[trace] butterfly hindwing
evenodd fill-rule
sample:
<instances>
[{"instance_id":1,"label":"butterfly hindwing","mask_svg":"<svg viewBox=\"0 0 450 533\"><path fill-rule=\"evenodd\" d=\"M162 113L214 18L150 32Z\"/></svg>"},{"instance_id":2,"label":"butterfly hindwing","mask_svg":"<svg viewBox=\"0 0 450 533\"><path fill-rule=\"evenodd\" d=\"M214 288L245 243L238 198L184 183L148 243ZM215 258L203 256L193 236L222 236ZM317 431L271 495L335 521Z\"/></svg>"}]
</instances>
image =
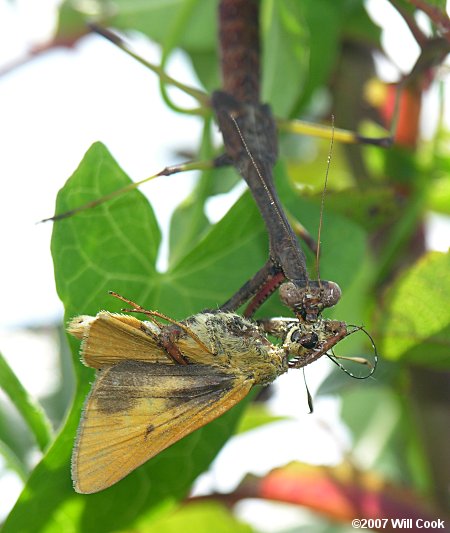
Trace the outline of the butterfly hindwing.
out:
<instances>
[{"instance_id":1,"label":"butterfly hindwing","mask_svg":"<svg viewBox=\"0 0 450 533\"><path fill-rule=\"evenodd\" d=\"M115 483L146 461L180 439L224 413L246 396L253 384L253 380L231 374L209 365L180 365L124 361L116 365L101 371L86 402L82 419L80 423L72 460L72 475L76 491L83 493L92 493L106 488Z\"/></svg>"}]
</instances>

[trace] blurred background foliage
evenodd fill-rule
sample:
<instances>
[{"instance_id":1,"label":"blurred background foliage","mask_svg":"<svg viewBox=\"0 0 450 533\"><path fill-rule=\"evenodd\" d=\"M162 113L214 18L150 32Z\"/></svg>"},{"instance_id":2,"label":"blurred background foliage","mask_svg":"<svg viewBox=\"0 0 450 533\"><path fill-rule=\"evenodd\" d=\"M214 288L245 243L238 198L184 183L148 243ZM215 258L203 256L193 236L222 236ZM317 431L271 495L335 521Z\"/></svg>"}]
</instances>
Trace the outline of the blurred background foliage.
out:
<instances>
[{"instance_id":1,"label":"blurred background foliage","mask_svg":"<svg viewBox=\"0 0 450 533\"><path fill-rule=\"evenodd\" d=\"M285 502L315 510L315 530L338 530L353 518L416 517L442 517L448 512L449 442L450 297L449 254L426 251L425 224L429 211L450 215L449 133L439 121L430 140L421 139L419 116L423 93L439 81L439 66L450 49L445 1L423 2L430 8L429 35L424 35L415 23L416 1L392 0L420 42L421 55L413 71L401 81L403 90L394 146L387 151L373 146L335 145L325 211L321 276L338 282L343 290L342 302L328 314L351 323L363 323L376 340L381 359L375 380L361 382L349 379L336 368L321 386L319 394L334 394L341 399L341 418L351 434L353 445L336 468L292 463L258 479L247 477L235 491L181 504L197 476L206 469L231 434L271 423L275 419L259 402L249 405L238 427L246 402L170 448L107 491L89 496L74 494L69 477L70 454L82 404L93 378L92 371L78 364L78 343L70 339L71 356L61 327L55 335L60 342L63 379L59 392L37 405L1 358L0 384L22 418L5 409L0 418L0 453L27 485L3 527L4 532L115 531L210 531L212 522L216 531L252 531L232 513L235 503L248 497ZM250 196L246 192L217 224L211 224L205 214L205 203L214 195L231 190L239 179L232 168L202 173L190 197L176 209L171 223L169 267L162 273L155 268L161 237L150 203L137 191L55 224L52 245L57 291L65 305L66 319L78 314L94 314L101 309L119 310L120 306L106 295L111 289L178 319L223 302L266 261L267 242L262 222ZM392 123L393 103L398 86L377 80L373 55L383 53L379 29L370 17L362 0L265 0L261 2L262 94L278 118L299 118L328 123L333 112L337 126L358 131L367 136L382 136ZM217 35L217 1L188 0L132 2L131 1L62 2L56 36L47 47L72 46L89 31L85 23L88 18L132 35L138 32L161 45L161 64L164 68L175 48L184 50L207 93L220 87ZM284 206L313 235L317 234L319 207L329 142L280 133L280 158L275 174ZM56 212L61 212L119 188L130 181L101 143L94 144L58 196ZM212 140L213 123L207 110L202 141L197 156L207 160L218 153ZM258 313L262 317L287 313L273 296ZM36 443L44 456L31 472L25 457ZM162 98L177 108L162 84ZM315 269L312 254L307 253L312 277ZM366 350L359 340L350 350Z\"/></svg>"}]
</instances>

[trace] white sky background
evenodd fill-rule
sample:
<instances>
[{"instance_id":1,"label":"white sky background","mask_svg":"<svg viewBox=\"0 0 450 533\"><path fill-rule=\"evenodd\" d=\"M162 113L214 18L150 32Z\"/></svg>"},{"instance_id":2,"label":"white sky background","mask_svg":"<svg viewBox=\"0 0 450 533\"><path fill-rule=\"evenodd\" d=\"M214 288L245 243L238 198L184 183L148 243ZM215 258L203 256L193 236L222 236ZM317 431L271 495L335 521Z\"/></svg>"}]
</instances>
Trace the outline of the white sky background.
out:
<instances>
[{"instance_id":1,"label":"white sky background","mask_svg":"<svg viewBox=\"0 0 450 533\"><path fill-rule=\"evenodd\" d=\"M0 348L28 390L38 396L58 384L58 376L53 375L56 348L44 337L19 329L26 326L52 323L62 318L62 306L55 292L50 249L51 224L34 224L40 219L53 215L56 194L78 165L86 151L93 142L100 140L107 146L123 169L136 181L177 162L174 151L180 148L195 150L200 134L200 122L193 118L178 115L167 109L160 97L157 77L100 37L88 36L72 50L53 50L0 78L0 173L2 184L0 200L0 244L2 252L0 284ZM212 473L203 477L200 486L229 491L244 470L260 474L275 466L297 458L304 461L334 463L340 459L335 439L318 426L324 418L338 419L337 403L323 399L315 403L315 417L305 416L306 406L298 374L288 394L279 394L272 403L276 412L296 417L295 421L282 423L271 435L263 428L247 439L240 437L225 447L217 461ZM30 43L49 34L54 23L52 7L56 0L11 2L0 0L0 67L21 57ZM397 53L392 61L406 73L417 59L418 47L386 0L372 0L367 3L376 21L386 26L384 39L387 49ZM172 210L188 193L192 185L192 173L160 179L144 186L163 228L167 227ZM0 520L15 501L21 486L15 476L2 474L0 461ZM181 54L175 54L169 70L178 79L194 86L198 84ZM142 41L134 47L157 64L159 57L158 47ZM433 248L444 249L449 246L448 225L441 234L433 232ZM313 394L324 374L320 370L307 376ZM436 94L425 102L427 117L436 116ZM380 65L389 80L395 79L396 72L391 65ZM332 422L333 432L348 443L346 431ZM285 391L290 376L281 376L278 389ZM274 464L261 460L262 456L273 457L274 446L277 451ZM306 434L317 436L309 445L304 438ZM448 103L449 83L446 91Z\"/></svg>"}]
</instances>

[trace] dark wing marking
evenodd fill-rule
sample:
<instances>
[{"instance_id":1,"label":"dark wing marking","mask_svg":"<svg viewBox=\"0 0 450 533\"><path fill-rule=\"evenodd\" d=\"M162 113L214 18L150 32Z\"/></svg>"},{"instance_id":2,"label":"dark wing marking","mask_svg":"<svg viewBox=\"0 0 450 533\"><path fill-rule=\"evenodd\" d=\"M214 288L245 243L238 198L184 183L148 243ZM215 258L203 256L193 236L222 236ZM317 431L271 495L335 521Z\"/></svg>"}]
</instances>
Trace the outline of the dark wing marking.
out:
<instances>
[{"instance_id":1,"label":"dark wing marking","mask_svg":"<svg viewBox=\"0 0 450 533\"><path fill-rule=\"evenodd\" d=\"M118 364L101 372L86 402L72 458L72 473L75 489L82 493L92 493L111 486L143 463L180 439L224 413L246 396L253 384L252 380L239 378L208 365L185 365L157 364L129 361Z\"/></svg>"}]
</instances>

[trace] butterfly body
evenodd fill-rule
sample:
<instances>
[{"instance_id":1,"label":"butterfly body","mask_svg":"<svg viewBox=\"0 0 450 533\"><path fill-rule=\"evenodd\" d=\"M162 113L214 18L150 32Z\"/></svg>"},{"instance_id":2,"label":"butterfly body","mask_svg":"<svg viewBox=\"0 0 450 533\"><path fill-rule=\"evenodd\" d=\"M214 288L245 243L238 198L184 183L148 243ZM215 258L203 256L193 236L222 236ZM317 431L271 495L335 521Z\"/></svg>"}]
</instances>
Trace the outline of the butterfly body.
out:
<instances>
[{"instance_id":1,"label":"butterfly body","mask_svg":"<svg viewBox=\"0 0 450 533\"><path fill-rule=\"evenodd\" d=\"M231 374L247 379L253 380L254 384L266 385L288 369L288 358L285 350L271 343L256 324L234 313L219 312L217 313L202 313L195 315L184 322L210 349L210 353L199 351L194 340L187 334L178 340L178 344L188 360L193 363L211 365Z\"/></svg>"}]
</instances>

